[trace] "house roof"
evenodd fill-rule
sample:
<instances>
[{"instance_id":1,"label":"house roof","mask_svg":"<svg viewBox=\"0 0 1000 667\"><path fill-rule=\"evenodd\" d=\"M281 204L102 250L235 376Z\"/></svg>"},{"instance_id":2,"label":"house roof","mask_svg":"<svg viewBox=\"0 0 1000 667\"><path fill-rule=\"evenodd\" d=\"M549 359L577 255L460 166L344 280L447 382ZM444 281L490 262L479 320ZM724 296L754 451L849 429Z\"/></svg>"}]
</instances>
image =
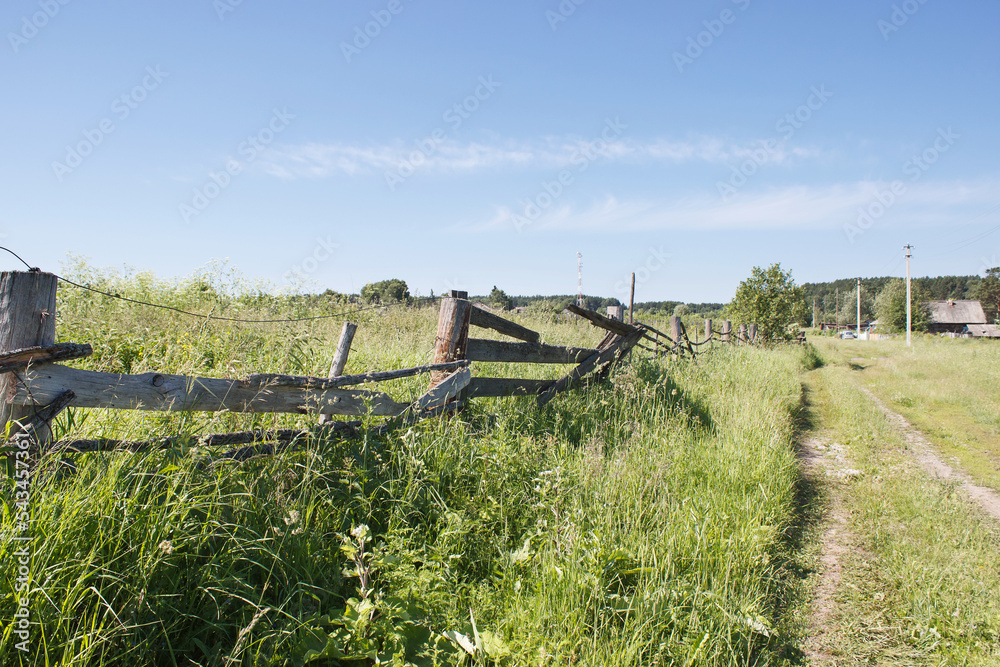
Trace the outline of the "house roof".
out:
<instances>
[{"instance_id":1,"label":"house roof","mask_svg":"<svg viewBox=\"0 0 1000 667\"><path fill-rule=\"evenodd\" d=\"M985 324L970 324L968 327L971 334L975 337L979 337L1000 338L1000 326Z\"/></svg>"},{"instance_id":2,"label":"house roof","mask_svg":"<svg viewBox=\"0 0 1000 667\"><path fill-rule=\"evenodd\" d=\"M948 300L944 301L929 301L931 319L934 324L987 324L987 318L980 302L969 300Z\"/></svg>"}]
</instances>

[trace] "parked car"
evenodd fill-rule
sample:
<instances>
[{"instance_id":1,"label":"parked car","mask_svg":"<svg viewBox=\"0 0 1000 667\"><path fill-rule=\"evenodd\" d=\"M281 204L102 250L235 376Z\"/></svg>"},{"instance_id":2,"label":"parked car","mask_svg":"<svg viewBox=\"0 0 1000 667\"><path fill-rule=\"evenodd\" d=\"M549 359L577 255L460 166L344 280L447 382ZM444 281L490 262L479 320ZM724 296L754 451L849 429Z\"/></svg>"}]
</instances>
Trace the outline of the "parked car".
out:
<instances>
[{"instance_id":1,"label":"parked car","mask_svg":"<svg viewBox=\"0 0 1000 667\"><path fill-rule=\"evenodd\" d=\"M856 339L856 336L854 332L850 331L844 331L839 334L840 339Z\"/></svg>"}]
</instances>

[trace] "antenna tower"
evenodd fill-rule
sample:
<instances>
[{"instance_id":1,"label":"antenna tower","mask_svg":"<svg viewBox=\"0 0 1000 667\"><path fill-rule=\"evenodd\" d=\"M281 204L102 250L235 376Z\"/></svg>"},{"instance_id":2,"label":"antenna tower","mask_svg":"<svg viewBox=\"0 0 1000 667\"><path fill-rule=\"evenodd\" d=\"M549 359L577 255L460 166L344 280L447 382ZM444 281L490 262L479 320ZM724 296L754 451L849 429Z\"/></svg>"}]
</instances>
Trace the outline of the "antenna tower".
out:
<instances>
[{"instance_id":1,"label":"antenna tower","mask_svg":"<svg viewBox=\"0 0 1000 667\"><path fill-rule=\"evenodd\" d=\"M585 303L582 288L582 253L578 252L577 256L578 258L578 285L577 306L583 309Z\"/></svg>"}]
</instances>

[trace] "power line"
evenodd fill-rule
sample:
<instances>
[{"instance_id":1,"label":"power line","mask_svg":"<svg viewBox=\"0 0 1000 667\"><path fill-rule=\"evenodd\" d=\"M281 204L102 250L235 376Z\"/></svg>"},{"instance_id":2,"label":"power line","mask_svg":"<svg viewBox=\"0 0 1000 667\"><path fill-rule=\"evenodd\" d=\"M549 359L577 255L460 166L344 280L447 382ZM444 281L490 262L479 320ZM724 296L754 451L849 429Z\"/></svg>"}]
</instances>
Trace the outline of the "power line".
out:
<instances>
[{"instance_id":1,"label":"power line","mask_svg":"<svg viewBox=\"0 0 1000 667\"><path fill-rule=\"evenodd\" d=\"M968 238L948 243L942 245L937 253L931 255L945 255L958 252L985 239L1000 230L1000 224L985 231ZM975 216L957 226L957 230L949 231L948 236L954 235L954 231L963 229L970 226L977 221L1000 209L1000 203Z\"/></svg>"}]
</instances>

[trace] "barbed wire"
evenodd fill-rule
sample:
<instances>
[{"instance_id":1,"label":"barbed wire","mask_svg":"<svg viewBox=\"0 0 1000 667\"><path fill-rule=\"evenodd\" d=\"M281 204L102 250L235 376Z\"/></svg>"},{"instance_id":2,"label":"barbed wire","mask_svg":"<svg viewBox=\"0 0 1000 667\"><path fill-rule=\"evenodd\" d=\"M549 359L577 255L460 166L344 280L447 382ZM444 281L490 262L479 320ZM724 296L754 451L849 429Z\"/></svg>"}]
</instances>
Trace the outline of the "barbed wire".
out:
<instances>
[{"instance_id":1,"label":"barbed wire","mask_svg":"<svg viewBox=\"0 0 1000 667\"><path fill-rule=\"evenodd\" d=\"M382 304L330 314L293 318L253 319L221 316L189 311L173 306L143 301L78 283L53 273L59 281L81 289L93 292L111 298L138 305L171 311L184 315L204 319L240 323L257 324L290 323L330 319L337 319L365 312L408 305L402 301L389 304ZM4 250L14 256L26 266L30 272L41 272L40 268L32 266L11 249L0 246L0 250ZM440 297L417 297L417 300L424 299L436 302Z\"/></svg>"}]
</instances>

